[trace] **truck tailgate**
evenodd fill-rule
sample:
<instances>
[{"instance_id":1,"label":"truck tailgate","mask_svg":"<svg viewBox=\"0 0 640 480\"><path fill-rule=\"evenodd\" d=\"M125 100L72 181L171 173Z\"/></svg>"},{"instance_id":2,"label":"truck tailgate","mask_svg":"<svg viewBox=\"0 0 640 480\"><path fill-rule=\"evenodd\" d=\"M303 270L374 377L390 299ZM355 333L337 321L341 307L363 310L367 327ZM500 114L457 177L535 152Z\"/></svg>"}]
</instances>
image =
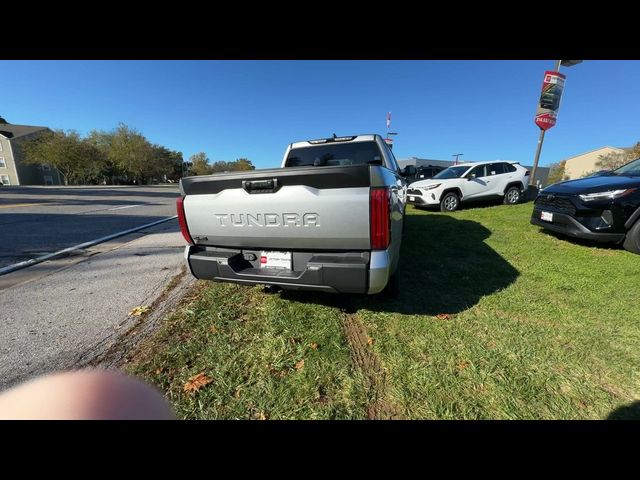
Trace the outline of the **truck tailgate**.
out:
<instances>
[{"instance_id":1,"label":"truck tailgate","mask_svg":"<svg viewBox=\"0 0 640 480\"><path fill-rule=\"evenodd\" d=\"M184 204L185 214L189 230L194 241L200 245L291 250L301 249L324 250L366 250L370 248L369 229L369 215L370 167L366 165L332 167L305 167L263 170L184 178L180 184L185 195Z\"/></svg>"}]
</instances>

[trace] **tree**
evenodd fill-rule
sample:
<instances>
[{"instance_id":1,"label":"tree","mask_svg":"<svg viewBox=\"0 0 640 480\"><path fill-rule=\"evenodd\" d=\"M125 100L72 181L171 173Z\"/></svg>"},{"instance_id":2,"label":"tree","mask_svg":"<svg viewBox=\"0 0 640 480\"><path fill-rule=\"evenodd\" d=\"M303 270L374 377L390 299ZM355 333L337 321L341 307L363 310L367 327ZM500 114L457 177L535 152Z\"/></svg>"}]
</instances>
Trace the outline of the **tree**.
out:
<instances>
[{"instance_id":1,"label":"tree","mask_svg":"<svg viewBox=\"0 0 640 480\"><path fill-rule=\"evenodd\" d=\"M91 168L93 162L99 161L103 158L96 149L82 139L76 131L70 130L65 133L63 130L47 131L35 138L25 142L23 146L24 164L48 164L57 169L64 177L65 185L78 180Z\"/></svg>"},{"instance_id":2,"label":"tree","mask_svg":"<svg viewBox=\"0 0 640 480\"><path fill-rule=\"evenodd\" d=\"M570 178L565 174L566 161L563 160L555 163L550 166L550 170L548 178L548 184L552 184L567 180Z\"/></svg>"},{"instance_id":3,"label":"tree","mask_svg":"<svg viewBox=\"0 0 640 480\"><path fill-rule=\"evenodd\" d=\"M140 183L144 182L145 178L153 175L156 171L154 159L153 147L141 133L134 129L122 123L112 132L111 140L108 151L108 157L113 163L125 176L126 180L132 180L136 183Z\"/></svg>"},{"instance_id":4,"label":"tree","mask_svg":"<svg viewBox=\"0 0 640 480\"><path fill-rule=\"evenodd\" d=\"M182 170L183 156L181 152L173 151L159 145L153 145L153 166L154 172L157 177L161 177L165 176L169 179L174 180L178 180L182 175Z\"/></svg>"},{"instance_id":5,"label":"tree","mask_svg":"<svg viewBox=\"0 0 640 480\"><path fill-rule=\"evenodd\" d=\"M96 130L92 130L89 134L86 139L87 142L99 151L103 159L102 166L99 176L102 180L97 183L105 183L114 184L117 178L122 176L123 172L118 168L112 158L110 158L109 153L113 136L114 133Z\"/></svg>"},{"instance_id":6,"label":"tree","mask_svg":"<svg viewBox=\"0 0 640 480\"><path fill-rule=\"evenodd\" d=\"M620 153L616 152L612 152L608 154L599 156L595 164L598 170L613 170L627 163L628 156L626 151Z\"/></svg>"},{"instance_id":7,"label":"tree","mask_svg":"<svg viewBox=\"0 0 640 480\"><path fill-rule=\"evenodd\" d=\"M99 183L103 177L103 173L107 164L107 158L103 151L102 151L86 139L83 139L79 147L79 153L82 158L78 171L76 174L76 180L82 180L83 184L91 183L95 184Z\"/></svg>"},{"instance_id":8,"label":"tree","mask_svg":"<svg viewBox=\"0 0 640 480\"><path fill-rule=\"evenodd\" d=\"M192 165L189 171L189 175L206 175L212 173L212 168L209 163L209 159L205 152L200 152L195 154L190 157L189 161Z\"/></svg>"},{"instance_id":9,"label":"tree","mask_svg":"<svg viewBox=\"0 0 640 480\"><path fill-rule=\"evenodd\" d=\"M240 158L235 161L230 163L235 167L230 169L233 170L237 170L241 171L248 170L255 170L255 166L253 165L251 161L245 158Z\"/></svg>"},{"instance_id":10,"label":"tree","mask_svg":"<svg viewBox=\"0 0 640 480\"><path fill-rule=\"evenodd\" d=\"M634 160L640 158L640 142L637 142L634 146L629 149L628 148L628 153L629 161Z\"/></svg>"},{"instance_id":11,"label":"tree","mask_svg":"<svg viewBox=\"0 0 640 480\"><path fill-rule=\"evenodd\" d=\"M221 161L214 162L211 166L211 173L217 172L234 171L242 171L255 170L255 166L252 165L251 161L245 158L241 158L231 162Z\"/></svg>"},{"instance_id":12,"label":"tree","mask_svg":"<svg viewBox=\"0 0 640 480\"><path fill-rule=\"evenodd\" d=\"M112 182L118 177L128 183L132 181L139 184L148 183L154 180L160 180L165 176L179 178L182 172L182 153L170 150L160 145L153 145L137 130L120 123L116 128L109 132L99 131L92 131L88 137L89 141L105 154L107 160L104 175L110 177Z\"/></svg>"},{"instance_id":13,"label":"tree","mask_svg":"<svg viewBox=\"0 0 640 480\"><path fill-rule=\"evenodd\" d=\"M216 173L228 171L230 170L228 166L228 162L224 161L217 161L210 166L211 172L209 173Z\"/></svg>"}]
</instances>

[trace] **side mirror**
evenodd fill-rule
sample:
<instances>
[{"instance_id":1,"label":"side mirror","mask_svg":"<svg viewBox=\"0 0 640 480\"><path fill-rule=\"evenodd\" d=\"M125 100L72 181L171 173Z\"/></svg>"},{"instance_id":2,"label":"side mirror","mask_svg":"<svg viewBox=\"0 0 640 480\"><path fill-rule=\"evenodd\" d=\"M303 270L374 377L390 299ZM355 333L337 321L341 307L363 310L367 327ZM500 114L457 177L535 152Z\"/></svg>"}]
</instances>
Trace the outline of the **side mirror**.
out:
<instances>
[{"instance_id":1,"label":"side mirror","mask_svg":"<svg viewBox=\"0 0 640 480\"><path fill-rule=\"evenodd\" d=\"M476 178L476 174L471 174L467 176L467 180L469 181L477 179Z\"/></svg>"},{"instance_id":2,"label":"side mirror","mask_svg":"<svg viewBox=\"0 0 640 480\"><path fill-rule=\"evenodd\" d=\"M411 165L407 165L403 170L401 173L404 177L412 176L416 175L417 171L415 166Z\"/></svg>"}]
</instances>

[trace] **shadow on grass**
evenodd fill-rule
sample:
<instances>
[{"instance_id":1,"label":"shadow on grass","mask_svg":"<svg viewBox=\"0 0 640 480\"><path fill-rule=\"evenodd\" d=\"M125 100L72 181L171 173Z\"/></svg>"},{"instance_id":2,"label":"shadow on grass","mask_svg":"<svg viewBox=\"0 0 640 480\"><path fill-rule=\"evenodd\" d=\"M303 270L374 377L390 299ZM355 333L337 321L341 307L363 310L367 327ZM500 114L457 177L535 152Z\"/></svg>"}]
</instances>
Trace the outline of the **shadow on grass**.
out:
<instances>
[{"instance_id":1,"label":"shadow on grass","mask_svg":"<svg viewBox=\"0 0 640 480\"><path fill-rule=\"evenodd\" d=\"M640 401L636 401L630 404L620 407L614 410L608 415L607 420L640 420Z\"/></svg>"},{"instance_id":2,"label":"shadow on grass","mask_svg":"<svg viewBox=\"0 0 640 480\"><path fill-rule=\"evenodd\" d=\"M624 250L621 244L603 242L599 242L570 236L544 229L545 228L540 227L539 232L555 238L559 240L583 247L596 248L608 250Z\"/></svg>"},{"instance_id":3,"label":"shadow on grass","mask_svg":"<svg viewBox=\"0 0 640 480\"><path fill-rule=\"evenodd\" d=\"M518 271L483 241L492 233L478 222L457 219L448 215L407 215L399 268L399 294L392 299L383 295L336 295L297 291L282 291L282 298L295 302L318 303L343 309L346 313L355 313L360 309L408 314L430 315L459 313L473 306L484 296L492 294L511 285L519 275Z\"/></svg>"}]
</instances>

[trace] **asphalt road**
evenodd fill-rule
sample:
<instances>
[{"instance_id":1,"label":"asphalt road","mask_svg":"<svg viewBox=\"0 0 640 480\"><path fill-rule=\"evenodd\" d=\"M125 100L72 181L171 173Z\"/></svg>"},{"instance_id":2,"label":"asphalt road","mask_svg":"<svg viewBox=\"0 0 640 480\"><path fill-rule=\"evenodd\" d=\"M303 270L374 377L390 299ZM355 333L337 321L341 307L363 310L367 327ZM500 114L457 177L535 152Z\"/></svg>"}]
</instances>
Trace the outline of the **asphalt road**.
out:
<instances>
[{"instance_id":1,"label":"asphalt road","mask_svg":"<svg viewBox=\"0 0 640 480\"><path fill-rule=\"evenodd\" d=\"M175 199L179 194L177 186L125 187L98 186L94 187L0 187L0 267L2 267L131 228L175 215Z\"/></svg>"},{"instance_id":2,"label":"asphalt road","mask_svg":"<svg viewBox=\"0 0 640 480\"><path fill-rule=\"evenodd\" d=\"M128 314L136 306L155 305L171 281L184 270L184 240L180 234L177 220L173 219L158 225L76 252L71 256L48 261L0 276L0 391L39 374L82 366L118 341L139 319ZM178 187L112 187L0 188L0 267L5 266L175 215L175 199L178 195ZM189 274L185 279L193 281Z\"/></svg>"},{"instance_id":3,"label":"asphalt road","mask_svg":"<svg viewBox=\"0 0 640 480\"><path fill-rule=\"evenodd\" d=\"M129 315L133 308L139 306L151 306L165 291L168 285L184 268L183 254L185 243L179 232L178 223L175 219L128 237L128 242L102 245L102 250L67 266L53 260L22 270L30 275L26 282L14 284L0 291L0 391L38 375L56 371L79 368L111 346L139 321L139 317ZM21 274L15 271L4 276L11 277ZM194 281L189 274L186 279Z\"/></svg>"}]
</instances>

